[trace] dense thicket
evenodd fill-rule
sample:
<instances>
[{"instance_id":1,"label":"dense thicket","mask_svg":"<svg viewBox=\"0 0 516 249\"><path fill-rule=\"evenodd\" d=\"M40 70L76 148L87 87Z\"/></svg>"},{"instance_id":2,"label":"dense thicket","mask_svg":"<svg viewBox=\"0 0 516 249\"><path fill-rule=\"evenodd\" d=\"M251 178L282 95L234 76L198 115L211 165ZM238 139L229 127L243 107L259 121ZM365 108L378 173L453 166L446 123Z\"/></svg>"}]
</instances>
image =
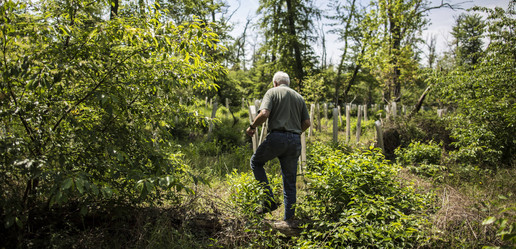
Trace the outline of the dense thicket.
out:
<instances>
[{"instance_id":1,"label":"dense thicket","mask_svg":"<svg viewBox=\"0 0 516 249\"><path fill-rule=\"evenodd\" d=\"M203 122L202 118L186 111L180 104L177 93L191 89L209 89L215 87L213 79L225 70L206 51L216 49L218 37L206 23L196 20L179 25L159 20L161 12L155 9L143 16L123 15L105 21L102 12L106 6L96 1L45 1L33 6L19 2L7 1L1 4L1 55L2 81L1 85L0 176L2 225L9 229L13 225L22 228L31 224L33 210L76 202L84 215L98 203L127 203L138 204L146 200L164 200L174 196L174 191L185 187L185 166L180 157L170 151L172 137L170 132L175 126ZM173 118L179 116L180 124Z\"/></svg>"}]
</instances>

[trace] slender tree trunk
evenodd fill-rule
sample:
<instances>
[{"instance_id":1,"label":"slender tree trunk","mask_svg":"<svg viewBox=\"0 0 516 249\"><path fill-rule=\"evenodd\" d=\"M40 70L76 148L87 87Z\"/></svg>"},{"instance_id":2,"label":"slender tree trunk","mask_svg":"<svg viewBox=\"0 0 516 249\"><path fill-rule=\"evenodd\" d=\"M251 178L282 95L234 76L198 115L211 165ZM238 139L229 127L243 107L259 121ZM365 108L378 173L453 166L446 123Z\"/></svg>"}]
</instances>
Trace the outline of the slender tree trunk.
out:
<instances>
[{"instance_id":1,"label":"slender tree trunk","mask_svg":"<svg viewBox=\"0 0 516 249\"><path fill-rule=\"evenodd\" d=\"M271 53L272 53L271 57L271 61L274 62L276 61L276 55L278 47L276 41L276 39L273 39L272 49ZM278 16L280 15L279 11L280 9L279 7L275 5L274 8L274 16ZM275 20L273 22L273 29L274 31L278 30L278 22L279 21Z\"/></svg>"},{"instance_id":2,"label":"slender tree trunk","mask_svg":"<svg viewBox=\"0 0 516 249\"><path fill-rule=\"evenodd\" d=\"M362 45L362 48L360 53L357 58L358 58L356 63L355 66L352 77L351 77L343 94L344 98L347 98L347 95L350 90L352 85L354 84L358 73L361 68L361 59L365 51L365 45Z\"/></svg>"},{"instance_id":3,"label":"slender tree trunk","mask_svg":"<svg viewBox=\"0 0 516 249\"><path fill-rule=\"evenodd\" d=\"M118 14L119 4L119 0L111 0L110 2L111 6L110 11L110 20L113 20Z\"/></svg>"},{"instance_id":4,"label":"slender tree trunk","mask_svg":"<svg viewBox=\"0 0 516 249\"><path fill-rule=\"evenodd\" d=\"M303 81L304 75L302 59L301 54L301 50L299 42L299 38L297 35L296 26L295 28L294 7L296 7L292 5L292 0L286 0L287 6L287 13L289 22L288 29L294 52L295 66L294 70L295 72L295 76L298 80L298 90L301 90L303 87Z\"/></svg>"},{"instance_id":5,"label":"slender tree trunk","mask_svg":"<svg viewBox=\"0 0 516 249\"><path fill-rule=\"evenodd\" d=\"M335 102L338 106L339 104L339 93L341 81L343 70L343 64L347 55L348 41L349 30L351 23L351 21L355 13L355 4L356 0L353 0L351 4L350 12L346 21L346 25L344 31L344 47L343 54L340 61L338 68L335 84ZM344 97L347 95L347 91L349 91L350 84L349 86L349 83L347 89L345 92ZM355 73L353 77L352 76L352 81L354 81Z\"/></svg>"},{"instance_id":6,"label":"slender tree trunk","mask_svg":"<svg viewBox=\"0 0 516 249\"><path fill-rule=\"evenodd\" d=\"M361 65L357 63L355 66L353 74L348 83L346 88L343 93L344 98L347 98L347 95L351 87L354 83L356 79L356 77L360 68L361 68Z\"/></svg>"},{"instance_id":7,"label":"slender tree trunk","mask_svg":"<svg viewBox=\"0 0 516 249\"><path fill-rule=\"evenodd\" d=\"M139 0L139 6L140 16L142 16L143 17L145 13L145 4L144 0Z\"/></svg>"},{"instance_id":8,"label":"slender tree trunk","mask_svg":"<svg viewBox=\"0 0 516 249\"><path fill-rule=\"evenodd\" d=\"M395 15L394 5L388 6L389 29L391 40L391 47L389 48L391 60L390 62L392 67L390 79L388 83L388 89L389 93L385 99L390 102L392 100L399 101L401 94L401 84L399 80L400 74L399 59L400 55L401 41L401 29L400 25Z\"/></svg>"},{"instance_id":9,"label":"slender tree trunk","mask_svg":"<svg viewBox=\"0 0 516 249\"><path fill-rule=\"evenodd\" d=\"M322 50L321 67L322 69L326 69L327 66L326 65L327 56L326 43L324 28L322 26L321 29L321 37L322 41L321 42L322 46Z\"/></svg>"}]
</instances>

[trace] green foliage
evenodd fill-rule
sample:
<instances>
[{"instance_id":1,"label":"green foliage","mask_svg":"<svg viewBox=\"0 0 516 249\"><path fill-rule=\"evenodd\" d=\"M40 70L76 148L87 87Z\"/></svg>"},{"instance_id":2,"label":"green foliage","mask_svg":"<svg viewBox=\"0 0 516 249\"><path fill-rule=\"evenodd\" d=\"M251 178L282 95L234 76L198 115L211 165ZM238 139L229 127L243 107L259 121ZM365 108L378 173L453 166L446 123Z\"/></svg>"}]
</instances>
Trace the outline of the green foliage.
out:
<instances>
[{"instance_id":1,"label":"green foliage","mask_svg":"<svg viewBox=\"0 0 516 249\"><path fill-rule=\"evenodd\" d=\"M455 37L454 44L456 45L455 50L455 55L456 53L458 63L462 65L465 64L473 65L477 63L481 55L483 42L481 38L484 32L485 25L482 20L480 15L476 14L460 14L456 19L456 25L452 29L451 34Z\"/></svg>"},{"instance_id":2,"label":"green foliage","mask_svg":"<svg viewBox=\"0 0 516 249\"><path fill-rule=\"evenodd\" d=\"M428 222L422 215L429 203L429 198L415 193L413 187L402 185L395 179L400 167L388 164L379 150L375 150L346 154L339 150L334 150L322 144L314 144L310 149L308 160L309 171L305 176L307 180L307 196L298 207L304 215L313 220L303 233L303 239L312 247L351 247L404 248L413 247L423 243Z\"/></svg>"},{"instance_id":3,"label":"green foliage","mask_svg":"<svg viewBox=\"0 0 516 249\"><path fill-rule=\"evenodd\" d=\"M254 58L257 62L267 67L264 71L270 76L265 78L265 82L270 82L275 71L285 71L290 75L291 81L291 86L299 90L303 88L302 82L305 76L310 74L316 63L315 57L313 49L310 45L311 41L315 40L313 26L315 21L320 15L313 2L305 0L261 0L258 12L261 15L259 23L260 27L263 31L264 39L264 45L260 47L259 58Z\"/></svg>"},{"instance_id":4,"label":"green foliage","mask_svg":"<svg viewBox=\"0 0 516 249\"><path fill-rule=\"evenodd\" d=\"M408 148L397 148L395 152L397 158L397 162L403 165L418 164L439 164L441 157L441 149L438 144L435 144L435 142L431 141L428 143L422 143L417 141L409 144Z\"/></svg>"},{"instance_id":5,"label":"green foliage","mask_svg":"<svg viewBox=\"0 0 516 249\"><path fill-rule=\"evenodd\" d=\"M452 123L455 127L452 128L452 135L456 141L451 144L459 149L450 152L450 160L459 164L474 164L489 165L493 166L502 160L502 152L499 147L499 142L494 132L488 125L480 124L472 125L468 127L464 127L462 123L463 116L459 115L453 118L455 119Z\"/></svg>"},{"instance_id":6,"label":"green foliage","mask_svg":"<svg viewBox=\"0 0 516 249\"><path fill-rule=\"evenodd\" d=\"M485 219L482 223L482 225L492 225L496 226L497 230L496 236L500 237L503 246L500 247L496 246L486 246L482 248L489 249L506 249L516 248L516 222L514 219L514 212L516 212L516 207L513 203L513 205L505 208L495 217L491 216ZM507 199L507 197L503 196L499 196L500 199Z\"/></svg>"},{"instance_id":7,"label":"green foliage","mask_svg":"<svg viewBox=\"0 0 516 249\"><path fill-rule=\"evenodd\" d=\"M367 121L364 120L362 114L361 129L361 133L363 136L366 132L367 131L374 131L375 127L375 121L377 120L371 119L370 119ZM355 120L354 122L352 121L350 125L351 132L356 132L357 128L357 123Z\"/></svg>"},{"instance_id":8,"label":"green foliage","mask_svg":"<svg viewBox=\"0 0 516 249\"><path fill-rule=\"evenodd\" d=\"M510 31L516 22L514 15L514 5L507 11L500 8L492 9L478 9L488 13L485 21L489 45L484 52L484 56L480 57L478 64L473 67L469 66L459 66L449 71L442 71L434 80L439 90L438 94L443 102L452 106L457 106L450 124L452 132L452 137L457 140L455 144L458 150L454 157L458 160L479 165L487 165L493 167L497 167L502 164L509 165L513 163L516 149L516 141L514 137L516 130L516 93L513 89L516 82L516 38Z\"/></svg>"},{"instance_id":9,"label":"green foliage","mask_svg":"<svg viewBox=\"0 0 516 249\"><path fill-rule=\"evenodd\" d=\"M0 131L0 178L2 222L7 226L23 226L29 210L44 205L53 206L78 201L82 205L80 213L86 215L89 206L99 202L121 202L134 204L159 201L164 197L174 200L176 191L185 189L188 168L183 162L182 154L170 153L173 146L170 128L176 125L173 119L176 115L190 123L199 123L198 116L190 115L179 105L176 90L189 88L204 89L214 88L213 79L225 70L203 51L216 48L218 39L209 27L198 21L177 26L161 20L159 11L154 12L154 16L137 18L132 16L116 18L110 21L103 21L98 11L93 11L85 0L73 6L50 1L30 11L24 4L7 1L0 6L3 15L0 31L1 63L2 69L0 119L3 127Z\"/></svg>"},{"instance_id":10,"label":"green foliage","mask_svg":"<svg viewBox=\"0 0 516 249\"><path fill-rule=\"evenodd\" d=\"M222 151L226 152L230 150L234 147L238 147L243 145L244 137L245 136L244 132L245 128L243 123L238 123L233 125L229 119L225 119L221 122L216 124L213 133L213 140L215 140Z\"/></svg>"},{"instance_id":11,"label":"green foliage","mask_svg":"<svg viewBox=\"0 0 516 249\"><path fill-rule=\"evenodd\" d=\"M440 146L432 141L428 143L422 143L418 141L412 143L406 148L398 147L395 151L396 158L398 163L405 166L413 173L424 176L431 177L438 177L440 172L446 169L446 167L440 165L441 159L441 150ZM442 180L440 177L437 179Z\"/></svg>"},{"instance_id":12,"label":"green foliage","mask_svg":"<svg viewBox=\"0 0 516 249\"><path fill-rule=\"evenodd\" d=\"M419 113L411 118L400 117L394 122L386 122L386 127L396 129L400 136L400 146L403 148L407 147L414 141L418 141L424 143L429 143L432 141L441 144L444 148L451 149L452 140L450 137L450 131L448 128L449 124L449 120L439 118L433 110L426 111L422 110Z\"/></svg>"},{"instance_id":13,"label":"green foliage","mask_svg":"<svg viewBox=\"0 0 516 249\"><path fill-rule=\"evenodd\" d=\"M377 78L382 84L384 100L390 102L401 96L401 90L409 84L418 78L417 71L418 73L415 52L419 40L414 38L428 23L423 14L425 10L427 3L421 0L379 0L370 2L374 7L370 8L364 19L360 24L366 46L363 63L365 68L368 68Z\"/></svg>"},{"instance_id":14,"label":"green foliage","mask_svg":"<svg viewBox=\"0 0 516 249\"><path fill-rule=\"evenodd\" d=\"M303 92L302 94L306 102L319 103L326 100L325 97L324 99L326 93L328 93L328 87L325 83L325 80L323 76L322 78L322 74L317 74L319 75L312 76L306 79L304 83L304 87Z\"/></svg>"},{"instance_id":15,"label":"green foliage","mask_svg":"<svg viewBox=\"0 0 516 249\"><path fill-rule=\"evenodd\" d=\"M238 173L235 169L231 174L227 176L229 185L231 186L230 191L230 199L233 205L238 208L241 214L252 219L257 219L256 210L261 207L268 198L267 192L266 188L255 179L253 173ZM279 192L280 186L280 179L276 177L270 177L269 181L270 181L273 193Z\"/></svg>"}]
</instances>

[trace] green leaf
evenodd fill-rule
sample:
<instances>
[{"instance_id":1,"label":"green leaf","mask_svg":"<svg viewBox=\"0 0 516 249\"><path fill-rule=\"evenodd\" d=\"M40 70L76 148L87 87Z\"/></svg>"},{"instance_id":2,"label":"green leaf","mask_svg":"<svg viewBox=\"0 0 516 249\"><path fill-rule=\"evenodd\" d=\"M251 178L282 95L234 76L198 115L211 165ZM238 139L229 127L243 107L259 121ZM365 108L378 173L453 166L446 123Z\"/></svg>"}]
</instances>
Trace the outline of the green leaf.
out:
<instances>
[{"instance_id":1,"label":"green leaf","mask_svg":"<svg viewBox=\"0 0 516 249\"><path fill-rule=\"evenodd\" d=\"M23 228L23 224L21 220L21 218L20 220L17 216L15 219L15 223L17 224L18 228Z\"/></svg>"},{"instance_id":2,"label":"green leaf","mask_svg":"<svg viewBox=\"0 0 516 249\"><path fill-rule=\"evenodd\" d=\"M62 184L62 190L66 190L70 188L71 187L73 183L73 179L71 178L67 178Z\"/></svg>"},{"instance_id":3,"label":"green leaf","mask_svg":"<svg viewBox=\"0 0 516 249\"><path fill-rule=\"evenodd\" d=\"M483 225L488 225L493 223L497 220L496 219L495 217L489 217L483 221L482 224Z\"/></svg>"},{"instance_id":4,"label":"green leaf","mask_svg":"<svg viewBox=\"0 0 516 249\"><path fill-rule=\"evenodd\" d=\"M105 198L111 198L113 194L113 192L111 188L107 187L103 187L101 190L102 194Z\"/></svg>"},{"instance_id":5,"label":"green leaf","mask_svg":"<svg viewBox=\"0 0 516 249\"><path fill-rule=\"evenodd\" d=\"M85 193L84 192L84 180L81 178L76 178L75 180L75 184L76 188L79 192L81 194Z\"/></svg>"}]
</instances>

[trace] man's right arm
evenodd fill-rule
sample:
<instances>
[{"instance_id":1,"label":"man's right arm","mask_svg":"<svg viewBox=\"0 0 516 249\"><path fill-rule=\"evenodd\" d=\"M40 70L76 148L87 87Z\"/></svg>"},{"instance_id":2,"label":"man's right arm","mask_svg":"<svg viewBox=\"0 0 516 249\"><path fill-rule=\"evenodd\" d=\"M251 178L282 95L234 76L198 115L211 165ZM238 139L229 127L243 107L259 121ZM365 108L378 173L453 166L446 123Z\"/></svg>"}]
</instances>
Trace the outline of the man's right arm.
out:
<instances>
[{"instance_id":1,"label":"man's right arm","mask_svg":"<svg viewBox=\"0 0 516 249\"><path fill-rule=\"evenodd\" d=\"M301 124L302 132L303 132L310 127L311 124L310 119L306 119L308 120L304 120Z\"/></svg>"}]
</instances>

